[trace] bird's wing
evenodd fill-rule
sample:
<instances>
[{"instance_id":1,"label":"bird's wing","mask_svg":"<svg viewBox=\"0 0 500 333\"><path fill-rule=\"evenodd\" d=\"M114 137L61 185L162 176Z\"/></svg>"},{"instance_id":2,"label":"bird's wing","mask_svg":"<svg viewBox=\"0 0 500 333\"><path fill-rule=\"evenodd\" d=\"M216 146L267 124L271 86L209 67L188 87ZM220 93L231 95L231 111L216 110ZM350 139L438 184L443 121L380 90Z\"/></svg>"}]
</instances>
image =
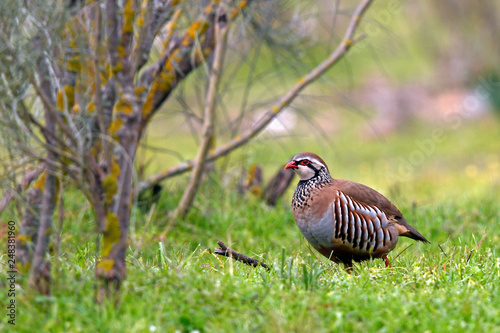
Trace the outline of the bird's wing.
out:
<instances>
[{"instance_id":1,"label":"bird's wing","mask_svg":"<svg viewBox=\"0 0 500 333\"><path fill-rule=\"evenodd\" d=\"M387 218L396 222L396 226L401 236L405 236L417 240L429 243L429 241L422 236L416 229L409 225L397 207L393 204L384 196L375 190L367 186L352 181L335 179L332 183L333 187L341 191L355 200L361 203L378 208L386 214Z\"/></svg>"},{"instance_id":2,"label":"bird's wing","mask_svg":"<svg viewBox=\"0 0 500 333\"><path fill-rule=\"evenodd\" d=\"M395 205L390 202L387 198L375 190L365 185L350 181L344 180L339 180L335 179L333 182L333 187L339 190L348 195L352 198L358 201L368 205L377 207L385 213L387 217L402 218L402 214Z\"/></svg>"}]
</instances>

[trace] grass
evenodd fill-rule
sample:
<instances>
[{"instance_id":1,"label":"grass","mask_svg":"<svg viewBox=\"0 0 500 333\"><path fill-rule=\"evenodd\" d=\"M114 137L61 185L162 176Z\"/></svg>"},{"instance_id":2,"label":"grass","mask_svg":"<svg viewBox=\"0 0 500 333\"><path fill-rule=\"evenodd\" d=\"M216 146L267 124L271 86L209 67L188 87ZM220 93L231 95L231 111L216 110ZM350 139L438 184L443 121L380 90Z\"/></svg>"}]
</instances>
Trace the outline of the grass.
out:
<instances>
[{"instance_id":1,"label":"grass","mask_svg":"<svg viewBox=\"0 0 500 333\"><path fill-rule=\"evenodd\" d=\"M178 184L166 187L149 224L146 212L136 209L132 221L130 248L127 258L128 276L122 287L118 307L111 300L97 306L94 302L95 226L88 208L73 191L65 198L66 214L60 256L52 258L54 279L52 297L38 296L26 288L26 278L20 277L16 298L18 312L15 332L66 332L307 332L403 332L496 332L500 326L500 260L497 246L500 241L500 225L498 125L494 118L465 123L457 131L445 127L445 138L404 181L382 176L398 170L398 160L405 159L432 128L417 124L383 141L362 142L346 125L353 126L352 115L346 115L337 137L334 150L317 145L317 138L306 138L299 144L289 138L282 151L271 155L269 141L262 138L233 157L220 163L229 165L224 173L217 171L209 175L187 220L172 227L162 243L156 236L165 228L165 213L174 207L181 194ZM337 177L357 180L377 188L395 201L407 218L433 244L425 246L403 238L389 257L394 267L387 270L381 260L359 263L352 274L347 274L342 267L331 263L309 248L294 224L289 205L291 190L275 208L268 207L255 197L237 195L226 179L234 166L245 165L239 158L245 157L246 163L259 162L264 164L267 178L282 163L288 159L292 149L301 150L308 146L322 153ZM252 268L210 253L219 238L239 251L262 260L272 267L270 271ZM0 330L12 329L3 318ZM6 304L6 293L2 293L2 304ZM460 141L460 152L454 145Z\"/></svg>"},{"instance_id":2,"label":"grass","mask_svg":"<svg viewBox=\"0 0 500 333\"><path fill-rule=\"evenodd\" d=\"M491 200L481 207L481 214L476 213L477 198L456 202L443 203L433 208L418 210L417 220L435 222L421 227L422 233L434 241L430 246L416 245L399 254L411 241L402 241L391 257L394 269L385 269L380 261L359 264L351 275L309 251L294 228L288 210L282 207L272 214L262 203L243 208L230 219L217 215L213 217L220 224L214 227L216 233L234 226L234 220L242 220L241 226L233 229L232 236L235 248L258 257L264 252L263 260L273 266L272 270L255 269L214 256L206 250L215 246L216 237L206 237L201 246L189 239L187 230L176 232L177 241L170 240L164 243L150 242L136 257L128 256L129 275L124 285L119 307L115 309L110 302L97 307L92 300L94 243L88 242L75 253L66 253L54 261L57 273L53 297L47 298L34 295L23 289L18 298L19 315L18 320L20 331L30 331L37 327L45 331L116 331L147 332L156 327L158 331L272 331L416 331L493 332L499 326L499 261L495 246L498 242L498 203ZM490 225L488 237L478 246L485 225ZM457 226L461 231L455 237L451 221L461 221Z\"/></svg>"},{"instance_id":3,"label":"grass","mask_svg":"<svg viewBox=\"0 0 500 333\"><path fill-rule=\"evenodd\" d=\"M8 326L5 314L0 322L0 331L33 332L410 332L498 332L500 328L500 187L499 122L493 117L461 122L457 128L445 123L432 125L416 122L384 140L363 141L359 131L370 119L344 110L328 118L332 107L310 105L307 96L297 103L321 125L327 119L335 122L336 132L326 139L318 135L315 126L304 125L306 118L299 118L300 127L283 137L260 136L249 145L218 162L218 171L209 174L187 219L172 227L162 243L157 236L165 227L167 213L175 207L182 193L185 175L167 183L148 224L148 213L134 208L131 224L130 248L127 255L128 275L121 289L117 308L111 299L98 306L94 303L96 247L96 226L88 206L76 191L69 190L65 198L65 216L60 254L52 257L53 287L51 297L40 296L28 289L25 276L19 276L16 296L17 314L16 327ZM289 205L292 188L275 208L268 207L255 197L236 195L233 184L240 174L239 170L257 162L262 165L267 179L296 152L313 150L323 157L336 177L359 181L379 190L396 203L406 217L433 244L423 245L403 238L389 257L394 267L387 270L381 260L358 263L351 275L311 250L295 226ZM408 25L408 16L389 11L393 3L376 2L366 15L367 23L360 29L370 37L348 54L346 59L328 73L322 83L314 84L315 93L326 96L354 87L375 72L384 72L388 79L400 83L433 80L435 64L424 37L415 37L417 23ZM233 64L225 73L245 83L251 72L256 86L249 92L249 102L274 97L289 87L335 47L335 40L328 46L313 47L299 60L307 62L305 67L289 68L293 49L277 56L265 48L254 66ZM176 147L182 154L161 150L141 150L138 155L147 161L150 173L193 156L196 150L196 140L186 134L182 104L169 101L150 126L147 143L155 147ZM219 239L241 252L262 260L272 267L270 271L252 268L210 253ZM202 71L193 73L185 82L185 99L195 106L206 78ZM229 112L235 113L241 103L241 86L228 87L224 101ZM435 130L443 130L443 139L428 148L422 148ZM281 66L279 75L266 75L273 59ZM2 221L21 219L13 211L1 214ZM450 38L442 35L441 23L434 22L440 43ZM3 287L0 303L4 309L8 299ZM377 20L392 29L375 30ZM412 154L421 154L417 163L411 162ZM2 249L0 261L4 265L7 257ZM217 136L217 146L228 138ZM199 91L189 88L197 81ZM2 228L0 234L4 244L5 234Z\"/></svg>"}]
</instances>

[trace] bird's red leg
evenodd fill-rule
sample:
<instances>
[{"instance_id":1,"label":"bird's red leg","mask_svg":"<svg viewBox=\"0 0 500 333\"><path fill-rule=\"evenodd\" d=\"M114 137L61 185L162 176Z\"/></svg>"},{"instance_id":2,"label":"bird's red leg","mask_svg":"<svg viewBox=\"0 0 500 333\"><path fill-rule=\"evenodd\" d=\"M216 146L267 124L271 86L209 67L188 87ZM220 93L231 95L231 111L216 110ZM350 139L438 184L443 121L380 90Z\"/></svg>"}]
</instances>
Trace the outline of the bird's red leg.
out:
<instances>
[{"instance_id":1,"label":"bird's red leg","mask_svg":"<svg viewBox=\"0 0 500 333\"><path fill-rule=\"evenodd\" d=\"M351 262L350 264L346 264L346 265L345 269L348 274L351 274L352 273L353 265Z\"/></svg>"},{"instance_id":2,"label":"bird's red leg","mask_svg":"<svg viewBox=\"0 0 500 333\"><path fill-rule=\"evenodd\" d=\"M387 256L386 255L383 259L387 269L387 267L392 267L392 265L391 265Z\"/></svg>"}]
</instances>

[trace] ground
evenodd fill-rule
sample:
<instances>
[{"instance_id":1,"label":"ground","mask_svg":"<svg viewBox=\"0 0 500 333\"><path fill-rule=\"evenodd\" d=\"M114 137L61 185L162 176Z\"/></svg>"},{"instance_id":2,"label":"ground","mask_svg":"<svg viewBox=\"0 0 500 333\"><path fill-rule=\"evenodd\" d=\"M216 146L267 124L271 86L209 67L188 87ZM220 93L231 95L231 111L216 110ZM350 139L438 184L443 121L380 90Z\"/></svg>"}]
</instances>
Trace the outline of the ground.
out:
<instances>
[{"instance_id":1,"label":"ground","mask_svg":"<svg viewBox=\"0 0 500 333\"><path fill-rule=\"evenodd\" d=\"M94 302L95 228L93 217L77 192L70 192L65 199L66 213L59 257L52 257L54 272L52 296L48 297L35 295L26 286L26 278L19 276L16 296L17 314L15 331L64 332L328 332L336 331L379 332L413 331L420 332L496 332L500 326L500 261L497 246L500 240L500 191L499 120L492 115L464 122L457 129L443 123L427 124L411 123L406 129L381 140L363 141L353 128L365 126L363 118L355 114L339 116L339 130L324 144L320 144L317 136L273 139L264 136L220 164L228 166L209 175L187 220L172 226L162 243L157 236L165 226L167 212L174 207L181 194L182 178L167 184L154 211L134 209L129 250L127 257L128 274L115 309L113 299L97 306ZM274 209L250 195L237 195L228 179L237 166L262 162L267 179L295 153L302 150L317 151L329 165L334 177L351 179L376 188L395 202L405 216L432 244L419 244L403 238L389 257L394 267L388 270L380 259L357 264L352 274L347 274L341 266L333 264L308 247L294 223L290 207L292 188ZM239 251L262 260L272 267L270 271L252 268L211 253L219 239ZM443 130L443 139L427 150L420 147L435 129ZM3 317L0 330L12 329ZM270 142L279 142L280 150L274 153Z\"/></svg>"}]
</instances>

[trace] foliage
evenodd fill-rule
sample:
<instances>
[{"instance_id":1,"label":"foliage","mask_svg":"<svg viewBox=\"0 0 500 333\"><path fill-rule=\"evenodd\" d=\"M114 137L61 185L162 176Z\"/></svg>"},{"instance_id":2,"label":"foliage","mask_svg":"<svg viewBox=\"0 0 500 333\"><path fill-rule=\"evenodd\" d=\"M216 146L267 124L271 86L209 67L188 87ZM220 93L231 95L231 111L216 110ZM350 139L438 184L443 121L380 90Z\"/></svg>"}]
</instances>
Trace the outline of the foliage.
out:
<instances>
[{"instance_id":1,"label":"foliage","mask_svg":"<svg viewBox=\"0 0 500 333\"><path fill-rule=\"evenodd\" d=\"M192 177L178 208L171 215L172 219L183 218L191 206L207 161L215 159L246 143L258 133L309 84L340 59L358 39L354 34L371 0L361 2L353 14L340 45L327 61L301 80L250 129L216 150L214 145L216 102L219 97L218 84L222 70L228 30L243 13L249 14L250 21L262 19L258 10L248 12L252 1L223 1L213 0L204 2L169 0L156 1L105 0L94 2L65 2L49 1L45 7L33 2L2 4L3 32L0 36L0 63L4 68L0 88L5 98L0 101L2 136L9 154L4 166L7 175L4 180L10 185L0 206L2 211L17 190L26 190L32 180L39 179L29 192L21 194L25 208L18 238L17 267L25 273L29 270L31 286L46 294L50 293L50 263L44 259L49 249L56 205L65 190L60 184L67 183L78 188L91 204L103 242L101 260L94 270L103 283L98 299L109 293L110 284L120 285L125 276L125 254L127 249L130 217L135 197L145 188L137 186L134 168L138 146L151 120L182 80L199 67L204 68L209 75L198 153L191 161L184 163L183 171L193 170ZM42 169L31 181L25 181L26 168ZM267 5L255 0L256 8L280 8L276 4ZM158 180L145 187L154 186Z\"/></svg>"},{"instance_id":2,"label":"foliage","mask_svg":"<svg viewBox=\"0 0 500 333\"><path fill-rule=\"evenodd\" d=\"M380 178L394 167L382 160L405 157L416 138L424 138L432 128L417 126L387 139L378 155L373 154L383 143L352 140L347 130L337 137L338 142L350 141L357 149L356 157L346 158L353 153L349 146L340 146L326 158L337 177L353 179L378 188L396 202L408 219L431 241L431 245L416 244L403 238L390 256L394 269L386 269L380 260L358 264L351 275L308 248L293 222L288 198L272 209L251 197L237 197L218 171L210 174L187 220L171 230L162 243L156 236L163 228L164 212L174 206L181 193L173 187L171 195L162 195L149 223L147 214L136 210L132 220L131 241L128 257L128 274L117 309L110 299L97 307L89 290L96 286L93 274L96 252L92 220L78 196L69 194L65 203L68 213L60 257L52 257L57 287L51 297L36 296L27 289L25 280L21 281L18 299L20 331L76 331L180 332L262 331L266 332L299 331L329 332L334 331L384 331L495 332L500 324L500 270L497 244L500 240L500 209L499 192L498 125L491 116L484 120L465 124L458 132L446 128L447 138L410 178L399 183L400 191L392 190L390 181ZM270 272L252 268L210 253L220 238L237 250L260 259L273 267ZM468 158L456 152L454 144L459 138L463 140L462 150ZM269 152L262 150L250 162L260 161ZM254 143L246 149L253 150L260 143ZM480 172L470 172L473 164ZM292 140L286 146L296 148Z\"/></svg>"},{"instance_id":3,"label":"foliage","mask_svg":"<svg viewBox=\"0 0 500 333\"><path fill-rule=\"evenodd\" d=\"M27 275L19 276L16 299L19 310L16 331L129 331L133 332L308 331L411 331L496 332L500 326L500 265L497 245L500 240L500 163L499 152L500 133L496 118L488 116L472 121L464 117L455 125L417 121L389 138L365 142L359 133L369 120L366 115L341 108L341 113L332 113L332 105L339 106L339 101L328 99L328 106L311 103L312 97L322 100L321 94L344 97L344 88L358 85L380 65L398 84L409 80L434 81L439 63L426 48L428 40L436 39L437 53L454 49L442 31L449 24L439 19L424 25L423 44L409 24L412 19L419 24L432 13L425 4L417 9L394 2L376 2L362 30L369 37L310 94L291 107L301 115L300 124L287 136L260 135L253 143L216 163L216 168L207 173L191 212L161 239L157 236L169 225L168 213L174 210L183 193L186 177L165 183L158 203L132 207L126 257L128 279L123 283L117 304L111 298L96 306L94 272L102 251L106 252L120 234L103 232L103 247L96 239L96 222L90 205L75 188L63 181L56 184L66 190L56 214L61 214L64 224L53 223L54 237L62 239L49 248L45 258L51 263L55 288L50 296L37 296L29 286ZM300 150L315 150L327 161L335 177L359 181L380 190L399 206L409 221L433 243L427 246L403 239L389 257L395 268L386 270L380 261L360 263L350 275L309 249L294 224L287 199L271 209L251 196L235 195L234 187L242 169L256 163L263 164L266 177ZM218 106L217 144L234 138L247 124L241 119L254 117L265 99L272 99L286 91L288 84L304 74L304 67L311 68L337 44L335 23L318 33L321 42L317 44L304 23L274 14L273 7L287 6L295 2L261 1L261 9L244 16L230 37L229 61ZM56 33L63 31L68 18L57 0L31 8L48 20L16 21L17 26L29 29L9 30L9 20L2 21L1 41L9 40L17 57L6 55L4 45L0 45L2 82L12 84L7 92L0 86L2 109L2 163L9 181L16 182L34 157L24 153L45 150L43 135L36 126L25 126L21 132L10 124L22 125L28 110L38 120L44 119L43 106L31 93L38 76L26 81L26 68L34 68L40 54L15 36L32 37L40 25ZM183 80L168 104L146 130L138 152L148 164L148 174L172 167L196 154L198 142L197 134L209 63L202 63L202 68ZM91 94L80 96L81 108L71 108L70 90L64 88L54 101L65 106L64 119L73 119L85 148L97 127L81 106L91 100ZM246 254L261 259L274 268L270 271L250 268L211 253L218 239ZM36 1L25 1L23 6L11 6L16 1L3 1L0 6L3 16L14 19ZM109 205L118 187L116 167L104 180L105 204ZM182 7L187 15L179 20L179 32L189 30L191 19L201 14L187 4ZM14 205L0 215L3 220L22 221L23 213ZM144 67L152 65L161 56L161 48L154 50ZM15 104L23 100L27 107L20 113L8 112ZM442 131L442 140L428 144L434 130ZM335 133L319 133L323 125L335 125ZM468 36L478 42L472 49L491 49L474 36ZM43 174L33 187L42 191L46 182ZM451 14L448 20L463 29L467 28ZM243 89L227 77L249 83ZM477 64L474 51L469 52L469 64ZM93 84L78 86L86 92L94 91ZM299 11L317 2L300 2ZM187 136L186 124L191 125L194 138ZM366 55L368 50L375 55L377 65ZM274 29L285 21L289 23L282 31ZM2 320L0 330L11 328ZM116 218L110 215L110 225L116 225ZM470 12L463 1L461 12ZM320 14L331 19L331 11ZM0 229L0 239L5 238L4 229ZM81 77L90 82L98 77Z\"/></svg>"}]
</instances>

